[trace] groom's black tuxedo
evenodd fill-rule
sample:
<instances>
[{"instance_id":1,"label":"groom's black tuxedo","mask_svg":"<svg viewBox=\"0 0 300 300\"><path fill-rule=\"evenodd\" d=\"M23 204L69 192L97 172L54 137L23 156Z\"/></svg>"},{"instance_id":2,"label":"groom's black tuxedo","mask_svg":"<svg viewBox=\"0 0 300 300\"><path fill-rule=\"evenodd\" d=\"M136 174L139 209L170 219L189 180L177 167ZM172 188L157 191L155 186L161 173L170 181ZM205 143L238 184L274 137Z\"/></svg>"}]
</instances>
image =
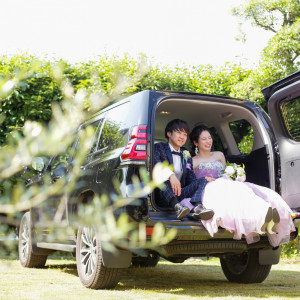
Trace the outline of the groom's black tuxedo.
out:
<instances>
[{"instance_id":1,"label":"groom's black tuxedo","mask_svg":"<svg viewBox=\"0 0 300 300\"><path fill-rule=\"evenodd\" d=\"M182 169L183 173L180 181L181 183L181 194L179 197L174 195L171 185L169 180L165 182L166 189L160 191L160 199L158 199L157 204L161 206L165 206L170 207L170 203L171 199L175 197L179 201L185 198L192 198L190 202L197 205L201 200L202 193L204 189L207 182L204 178L197 179L193 170L193 163L191 157L185 157L182 154L181 164L182 162ZM154 147L154 164L161 162L167 161L169 164L173 164L173 159L171 150L168 143L157 143ZM183 154L181 149L180 152Z\"/></svg>"}]
</instances>

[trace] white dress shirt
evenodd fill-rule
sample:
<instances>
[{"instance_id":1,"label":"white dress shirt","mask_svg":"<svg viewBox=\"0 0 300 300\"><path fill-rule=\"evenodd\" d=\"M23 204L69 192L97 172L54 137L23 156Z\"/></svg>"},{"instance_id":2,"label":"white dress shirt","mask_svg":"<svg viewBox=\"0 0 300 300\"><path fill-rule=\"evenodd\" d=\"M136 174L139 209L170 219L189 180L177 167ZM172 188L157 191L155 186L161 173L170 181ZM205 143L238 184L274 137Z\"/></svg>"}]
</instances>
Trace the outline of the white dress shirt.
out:
<instances>
[{"instance_id":1,"label":"white dress shirt","mask_svg":"<svg viewBox=\"0 0 300 300\"><path fill-rule=\"evenodd\" d=\"M182 164L181 156L173 154L172 154L174 170L175 171L171 173L175 173L175 174L179 181L180 181L183 173ZM172 153L172 151L180 153L180 147L178 151L174 149L170 143L169 142L169 146L171 150ZM170 175L171 177L171 174Z\"/></svg>"}]
</instances>

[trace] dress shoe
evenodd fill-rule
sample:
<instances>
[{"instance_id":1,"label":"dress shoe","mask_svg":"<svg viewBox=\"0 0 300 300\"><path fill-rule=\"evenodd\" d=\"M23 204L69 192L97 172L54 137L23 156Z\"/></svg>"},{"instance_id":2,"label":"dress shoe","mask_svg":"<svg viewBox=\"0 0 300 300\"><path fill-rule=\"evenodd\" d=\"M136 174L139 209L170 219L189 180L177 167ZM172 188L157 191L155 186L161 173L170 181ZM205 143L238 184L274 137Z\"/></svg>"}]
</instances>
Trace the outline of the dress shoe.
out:
<instances>
[{"instance_id":1,"label":"dress shoe","mask_svg":"<svg viewBox=\"0 0 300 300\"><path fill-rule=\"evenodd\" d=\"M268 233L271 234L277 234L276 229L277 226L280 221L280 217L278 212L276 208L273 208L272 213L272 220L268 223L267 228L266 227Z\"/></svg>"},{"instance_id":2,"label":"dress shoe","mask_svg":"<svg viewBox=\"0 0 300 300\"><path fill-rule=\"evenodd\" d=\"M192 218L197 219L203 220L207 220L211 219L214 215L214 211L210 209L206 209L203 205L202 203L201 203L194 208L194 212L191 216Z\"/></svg>"},{"instance_id":3,"label":"dress shoe","mask_svg":"<svg viewBox=\"0 0 300 300\"><path fill-rule=\"evenodd\" d=\"M177 203L174 207L174 208L176 215L177 219L181 220L183 218L190 213L190 209L186 207L179 203Z\"/></svg>"}]
</instances>

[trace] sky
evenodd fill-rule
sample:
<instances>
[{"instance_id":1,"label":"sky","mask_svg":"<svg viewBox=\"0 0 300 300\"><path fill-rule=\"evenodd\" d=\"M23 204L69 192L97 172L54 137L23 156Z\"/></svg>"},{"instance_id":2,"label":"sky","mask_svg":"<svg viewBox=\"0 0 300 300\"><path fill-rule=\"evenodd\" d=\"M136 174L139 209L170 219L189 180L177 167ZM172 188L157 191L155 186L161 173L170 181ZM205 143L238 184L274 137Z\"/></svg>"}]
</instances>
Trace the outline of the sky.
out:
<instances>
[{"instance_id":1,"label":"sky","mask_svg":"<svg viewBox=\"0 0 300 300\"><path fill-rule=\"evenodd\" d=\"M247 41L243 43L234 39L239 33L238 27L239 20L231 14L230 8L245 2L242 0L96 0L0 0L0 55L28 52L30 54L61 58L65 59L72 63L85 61L94 58L99 55L122 55L125 51L134 57L143 52L155 63L167 65L183 64L190 65L209 64L217 66L222 65L226 62L242 62L251 66L258 62L260 52L267 44L271 34L261 29L257 29L245 22L242 28L247 34Z\"/></svg>"}]
</instances>

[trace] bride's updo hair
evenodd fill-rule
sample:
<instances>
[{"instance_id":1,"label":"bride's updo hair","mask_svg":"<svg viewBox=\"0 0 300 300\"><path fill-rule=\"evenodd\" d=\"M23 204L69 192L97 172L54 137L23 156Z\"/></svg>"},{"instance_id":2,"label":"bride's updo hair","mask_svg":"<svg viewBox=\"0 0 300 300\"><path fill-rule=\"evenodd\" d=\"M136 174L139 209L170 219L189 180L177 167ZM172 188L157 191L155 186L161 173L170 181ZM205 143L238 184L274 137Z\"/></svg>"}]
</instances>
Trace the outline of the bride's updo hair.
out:
<instances>
[{"instance_id":1,"label":"bride's updo hair","mask_svg":"<svg viewBox=\"0 0 300 300\"><path fill-rule=\"evenodd\" d=\"M195 142L193 141L198 142L200 136L203 131L207 131L212 135L210 130L209 129L209 128L204 125L199 125L195 127L194 127L191 132L189 136L191 144L192 144L192 154L193 156L196 155L195 152L196 147L194 143Z\"/></svg>"}]
</instances>

